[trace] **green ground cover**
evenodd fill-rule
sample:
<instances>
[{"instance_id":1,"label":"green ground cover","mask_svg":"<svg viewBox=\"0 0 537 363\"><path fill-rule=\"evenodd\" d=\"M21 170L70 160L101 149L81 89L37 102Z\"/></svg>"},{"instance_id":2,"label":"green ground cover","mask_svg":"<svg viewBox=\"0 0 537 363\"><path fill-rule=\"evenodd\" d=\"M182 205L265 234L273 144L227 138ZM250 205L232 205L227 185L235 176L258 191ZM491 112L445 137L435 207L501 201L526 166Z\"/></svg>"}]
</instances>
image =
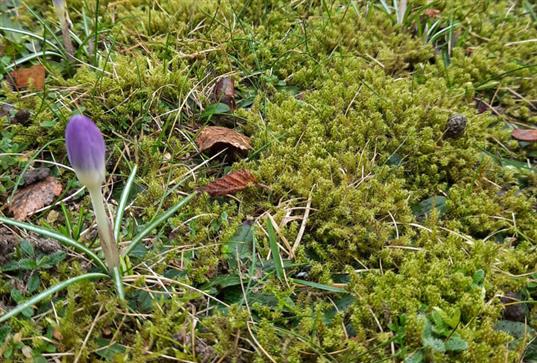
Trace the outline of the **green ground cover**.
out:
<instances>
[{"instance_id":1,"label":"green ground cover","mask_svg":"<svg viewBox=\"0 0 537 363\"><path fill-rule=\"evenodd\" d=\"M536 144L512 139L513 128L537 128L537 6L530 1L411 1L404 12L400 1L322 1L68 0L76 60L68 57L52 2L41 0L9 0L0 4L0 73L6 75L17 65L43 64L47 72L44 91L15 91L2 80L0 102L16 107L0 117L0 201L6 206L24 170L45 164L64 186L61 201L81 188L68 164L62 136L69 116L81 112L95 120L105 136L108 149L108 178L104 192L113 211L134 164L139 168L121 227L121 243L126 243L154 217L192 191L234 170L249 169L260 183L230 197L198 196L152 233L127 261L126 302L118 301L111 281L77 283L0 325L0 352L3 361L228 362L537 362L537 284ZM35 237L15 228L18 247L4 251L0 266L0 314L58 282L92 270L89 262L67 249L52 254L34 247ZM90 200L84 191L29 218L31 223L55 230L96 248ZM199 152L194 140L205 125L228 126L251 137L253 150L244 158L214 157ZM213 87L224 75L235 81L237 110L214 113ZM448 137L445 126L453 115L464 115L468 123L462 137ZM30 120L22 123L13 116L16 110L30 110ZM12 266L23 258L32 264Z\"/></svg>"}]
</instances>

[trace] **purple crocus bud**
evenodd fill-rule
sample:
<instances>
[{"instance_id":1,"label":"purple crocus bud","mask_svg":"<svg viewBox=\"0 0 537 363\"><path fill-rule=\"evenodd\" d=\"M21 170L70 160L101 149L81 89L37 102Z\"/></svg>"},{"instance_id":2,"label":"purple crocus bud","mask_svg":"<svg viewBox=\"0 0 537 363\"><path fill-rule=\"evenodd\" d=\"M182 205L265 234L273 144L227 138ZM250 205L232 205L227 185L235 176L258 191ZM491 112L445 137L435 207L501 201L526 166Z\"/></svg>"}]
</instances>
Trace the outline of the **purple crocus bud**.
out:
<instances>
[{"instance_id":1,"label":"purple crocus bud","mask_svg":"<svg viewBox=\"0 0 537 363\"><path fill-rule=\"evenodd\" d=\"M100 131L93 121L87 117L82 115L74 115L69 121L65 131L66 146L69 160L76 173L79 181L89 189L99 188L105 179L105 144L104 139Z\"/></svg>"}]
</instances>

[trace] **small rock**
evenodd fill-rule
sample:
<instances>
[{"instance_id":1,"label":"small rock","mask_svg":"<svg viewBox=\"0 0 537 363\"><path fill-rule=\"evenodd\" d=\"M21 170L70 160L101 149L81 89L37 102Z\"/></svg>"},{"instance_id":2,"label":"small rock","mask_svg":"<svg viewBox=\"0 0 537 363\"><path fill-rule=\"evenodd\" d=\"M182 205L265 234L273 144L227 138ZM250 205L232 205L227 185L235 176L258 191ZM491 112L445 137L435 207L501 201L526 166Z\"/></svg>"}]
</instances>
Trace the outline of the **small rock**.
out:
<instances>
[{"instance_id":1,"label":"small rock","mask_svg":"<svg viewBox=\"0 0 537 363\"><path fill-rule=\"evenodd\" d=\"M13 106L9 104L5 103L1 105L0 106L0 117L7 115L9 115L13 109Z\"/></svg>"},{"instance_id":2,"label":"small rock","mask_svg":"<svg viewBox=\"0 0 537 363\"><path fill-rule=\"evenodd\" d=\"M13 118L14 123L15 122L23 125L27 125L29 120L30 120L31 113L27 110L20 110L18 111L17 111Z\"/></svg>"},{"instance_id":3,"label":"small rock","mask_svg":"<svg viewBox=\"0 0 537 363\"><path fill-rule=\"evenodd\" d=\"M5 263L8 259L8 255L12 253L15 249L19 242L19 238L8 229L0 226L0 264Z\"/></svg>"},{"instance_id":4,"label":"small rock","mask_svg":"<svg viewBox=\"0 0 537 363\"><path fill-rule=\"evenodd\" d=\"M459 114L455 114L450 117L447 123L446 128L444 132L444 139L451 138L455 139L461 137L464 133L466 128L467 122L467 118L463 115Z\"/></svg>"},{"instance_id":5,"label":"small rock","mask_svg":"<svg viewBox=\"0 0 537 363\"><path fill-rule=\"evenodd\" d=\"M528 313L528 308L525 303L521 303L522 298L519 293L509 292L500 298L501 302L505 305L503 312L503 318L506 320L524 322Z\"/></svg>"},{"instance_id":6,"label":"small rock","mask_svg":"<svg viewBox=\"0 0 537 363\"><path fill-rule=\"evenodd\" d=\"M22 180L23 180L23 185L28 185L42 180L46 178L50 175L50 169L49 169L45 167L38 167L40 168L36 168L28 170L24 173Z\"/></svg>"},{"instance_id":7,"label":"small rock","mask_svg":"<svg viewBox=\"0 0 537 363\"><path fill-rule=\"evenodd\" d=\"M54 240L50 239L46 239L36 238L36 239L32 241L35 247L45 253L53 253L62 250L62 248L60 244Z\"/></svg>"}]
</instances>

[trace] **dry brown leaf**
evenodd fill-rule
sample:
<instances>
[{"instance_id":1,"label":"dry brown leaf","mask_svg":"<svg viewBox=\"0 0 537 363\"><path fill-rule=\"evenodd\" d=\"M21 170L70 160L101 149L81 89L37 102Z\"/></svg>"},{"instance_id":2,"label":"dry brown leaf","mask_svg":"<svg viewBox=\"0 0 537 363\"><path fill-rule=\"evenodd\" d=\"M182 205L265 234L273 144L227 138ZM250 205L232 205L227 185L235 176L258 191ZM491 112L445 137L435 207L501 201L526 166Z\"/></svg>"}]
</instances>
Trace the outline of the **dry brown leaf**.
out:
<instances>
[{"instance_id":1,"label":"dry brown leaf","mask_svg":"<svg viewBox=\"0 0 537 363\"><path fill-rule=\"evenodd\" d=\"M39 90L43 90L45 81L45 69L42 65L38 64L28 68L20 68L13 71L8 75L8 80L12 86L15 90L19 90L27 88L31 85L34 89Z\"/></svg>"},{"instance_id":2,"label":"dry brown leaf","mask_svg":"<svg viewBox=\"0 0 537 363\"><path fill-rule=\"evenodd\" d=\"M222 196L228 194L233 194L246 188L256 182L256 177L247 170L238 170L240 171L233 172L225 176L210 183L202 188L202 190L208 193L212 196Z\"/></svg>"},{"instance_id":3,"label":"dry brown leaf","mask_svg":"<svg viewBox=\"0 0 537 363\"><path fill-rule=\"evenodd\" d=\"M512 137L520 141L533 142L537 142L537 130L535 129L521 129L519 128L512 131Z\"/></svg>"},{"instance_id":4,"label":"dry brown leaf","mask_svg":"<svg viewBox=\"0 0 537 363\"><path fill-rule=\"evenodd\" d=\"M52 334L52 335L56 340L61 341L62 341L64 337L59 328L54 328Z\"/></svg>"},{"instance_id":5,"label":"dry brown leaf","mask_svg":"<svg viewBox=\"0 0 537 363\"><path fill-rule=\"evenodd\" d=\"M49 176L43 180L25 187L17 191L13 199L9 206L10 211L16 220L23 220L40 209L51 204L53 202L54 198L60 195L63 189L61 184L55 177Z\"/></svg>"},{"instance_id":6,"label":"dry brown leaf","mask_svg":"<svg viewBox=\"0 0 537 363\"><path fill-rule=\"evenodd\" d=\"M210 126L203 129L196 139L196 141L201 153L209 150L213 152L217 152L225 148L232 148L240 152L246 152L251 149L250 139L242 134L228 128L215 126Z\"/></svg>"},{"instance_id":7,"label":"dry brown leaf","mask_svg":"<svg viewBox=\"0 0 537 363\"><path fill-rule=\"evenodd\" d=\"M440 11L440 10L432 8L428 8L430 9L426 9L424 12L425 15L431 18L438 18L441 12Z\"/></svg>"},{"instance_id":8,"label":"dry brown leaf","mask_svg":"<svg viewBox=\"0 0 537 363\"><path fill-rule=\"evenodd\" d=\"M215 86L214 93L215 100L222 103L227 104L232 112L235 108L236 104L235 103L235 93L234 80L228 77L224 77L219 79Z\"/></svg>"}]
</instances>

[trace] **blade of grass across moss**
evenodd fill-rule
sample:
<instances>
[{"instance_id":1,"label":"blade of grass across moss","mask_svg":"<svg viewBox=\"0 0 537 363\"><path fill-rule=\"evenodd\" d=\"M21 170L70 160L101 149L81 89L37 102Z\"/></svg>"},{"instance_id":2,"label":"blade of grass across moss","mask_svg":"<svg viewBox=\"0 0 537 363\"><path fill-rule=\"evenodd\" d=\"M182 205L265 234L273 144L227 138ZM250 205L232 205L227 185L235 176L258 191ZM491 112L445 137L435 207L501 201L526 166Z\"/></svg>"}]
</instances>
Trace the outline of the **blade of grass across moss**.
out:
<instances>
[{"instance_id":1,"label":"blade of grass across moss","mask_svg":"<svg viewBox=\"0 0 537 363\"><path fill-rule=\"evenodd\" d=\"M341 288L333 286L323 284L304 280L298 279L291 279L291 283L292 282L299 285L306 286L326 291L337 293L346 293L347 291Z\"/></svg>"},{"instance_id":2,"label":"blade of grass across moss","mask_svg":"<svg viewBox=\"0 0 537 363\"><path fill-rule=\"evenodd\" d=\"M20 58L5 67L6 70L10 70L33 59L38 57L51 55L61 57L63 56L59 53L51 51L42 51L40 52L36 52Z\"/></svg>"},{"instance_id":3,"label":"blade of grass across moss","mask_svg":"<svg viewBox=\"0 0 537 363\"><path fill-rule=\"evenodd\" d=\"M49 40L31 32L25 30L0 26L0 30L1 30L14 33L19 34L25 35L36 39L47 44L58 51L62 51L58 46Z\"/></svg>"},{"instance_id":4,"label":"blade of grass across moss","mask_svg":"<svg viewBox=\"0 0 537 363\"><path fill-rule=\"evenodd\" d=\"M268 238L273 261L277 277L281 280L286 280L285 272L283 267L283 263L280 254L275 231L270 218L267 218L266 222L267 226Z\"/></svg>"},{"instance_id":5,"label":"blade of grass across moss","mask_svg":"<svg viewBox=\"0 0 537 363\"><path fill-rule=\"evenodd\" d=\"M76 250L83 253L93 261L95 265L102 269L103 271L107 271L106 265L104 263L95 253L83 245L72 239L56 232L33 225L9 219L10 218L0 217L0 223L2 223L18 227L25 230L37 233L38 234L55 239L63 245L69 247L71 247Z\"/></svg>"},{"instance_id":6,"label":"blade of grass across moss","mask_svg":"<svg viewBox=\"0 0 537 363\"><path fill-rule=\"evenodd\" d=\"M88 273L67 280L57 284L44 291L21 304L17 305L17 306L0 317L0 323L1 323L16 315L20 313L27 308L33 305L38 303L42 300L67 287L77 282L84 281L88 281L100 278L106 278L110 276L102 273Z\"/></svg>"},{"instance_id":7,"label":"blade of grass across moss","mask_svg":"<svg viewBox=\"0 0 537 363\"><path fill-rule=\"evenodd\" d=\"M114 226L114 237L116 241L119 241L119 235L121 227L121 223L127 203L129 195L133 185L137 170L137 166L135 164L124 188L121 195L119 204L116 215Z\"/></svg>"},{"instance_id":8,"label":"blade of grass across moss","mask_svg":"<svg viewBox=\"0 0 537 363\"><path fill-rule=\"evenodd\" d=\"M56 46L55 49L61 51L64 57L66 55L65 50L65 49L57 45L63 45L63 44L59 38L57 37L55 32L48 26L48 22L46 22L43 18L39 16L39 14L32 10L30 6L29 6L25 4L24 5L29 12L37 19L37 22L41 24L48 32L56 42Z\"/></svg>"},{"instance_id":9,"label":"blade of grass across moss","mask_svg":"<svg viewBox=\"0 0 537 363\"><path fill-rule=\"evenodd\" d=\"M155 228L169 218L190 201L198 193L196 192L190 194L185 197L179 202L151 222L137 235L135 237L130 244L124 251L123 256L128 256L131 251L135 248L137 244Z\"/></svg>"}]
</instances>

